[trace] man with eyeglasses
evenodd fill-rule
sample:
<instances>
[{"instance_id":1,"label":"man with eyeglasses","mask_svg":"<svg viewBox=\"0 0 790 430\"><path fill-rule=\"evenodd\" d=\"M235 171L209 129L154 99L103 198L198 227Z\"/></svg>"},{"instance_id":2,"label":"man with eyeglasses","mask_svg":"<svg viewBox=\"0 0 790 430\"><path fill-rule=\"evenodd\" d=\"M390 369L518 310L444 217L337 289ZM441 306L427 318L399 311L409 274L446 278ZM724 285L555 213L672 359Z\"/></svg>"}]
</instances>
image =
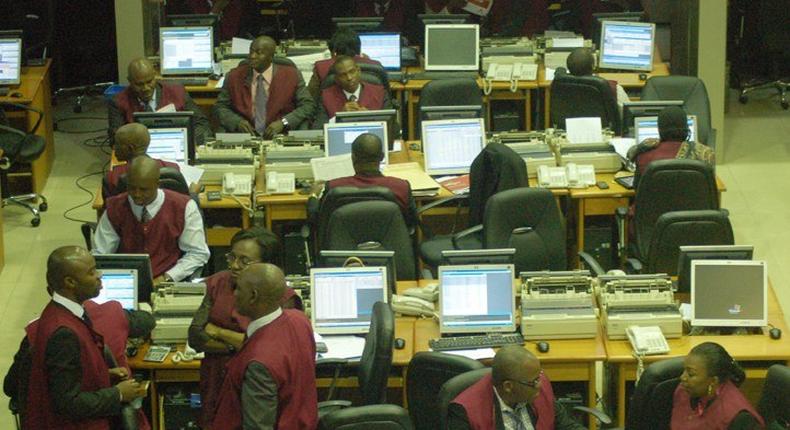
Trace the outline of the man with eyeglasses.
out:
<instances>
[{"instance_id":1,"label":"man with eyeglasses","mask_svg":"<svg viewBox=\"0 0 790 430\"><path fill-rule=\"evenodd\" d=\"M449 406L448 413L448 427L453 429L498 430L580 430L585 428L571 418L563 405L555 401L550 382L543 373L539 360L530 352L520 346L512 345L500 349L494 357L491 374L487 375L457 396Z\"/></svg>"}]
</instances>

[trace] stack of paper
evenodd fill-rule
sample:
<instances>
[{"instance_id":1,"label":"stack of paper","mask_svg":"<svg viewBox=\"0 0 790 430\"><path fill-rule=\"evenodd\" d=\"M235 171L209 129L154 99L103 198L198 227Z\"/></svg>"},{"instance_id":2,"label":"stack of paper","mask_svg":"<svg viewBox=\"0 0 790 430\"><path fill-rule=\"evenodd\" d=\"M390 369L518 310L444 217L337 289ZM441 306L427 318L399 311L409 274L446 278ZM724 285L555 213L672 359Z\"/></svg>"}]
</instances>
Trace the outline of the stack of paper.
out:
<instances>
[{"instance_id":1,"label":"stack of paper","mask_svg":"<svg viewBox=\"0 0 790 430\"><path fill-rule=\"evenodd\" d=\"M422 169L418 163L414 162L406 163L390 164L383 171L384 175L396 177L403 179L409 182L414 196L432 196L437 194L440 186L437 182Z\"/></svg>"},{"instance_id":2,"label":"stack of paper","mask_svg":"<svg viewBox=\"0 0 790 430\"><path fill-rule=\"evenodd\" d=\"M441 184L445 188L450 191L454 194L458 195L462 194L466 194L469 192L470 184L470 179L469 174L459 176L450 176L444 177L437 179L437 182Z\"/></svg>"}]
</instances>

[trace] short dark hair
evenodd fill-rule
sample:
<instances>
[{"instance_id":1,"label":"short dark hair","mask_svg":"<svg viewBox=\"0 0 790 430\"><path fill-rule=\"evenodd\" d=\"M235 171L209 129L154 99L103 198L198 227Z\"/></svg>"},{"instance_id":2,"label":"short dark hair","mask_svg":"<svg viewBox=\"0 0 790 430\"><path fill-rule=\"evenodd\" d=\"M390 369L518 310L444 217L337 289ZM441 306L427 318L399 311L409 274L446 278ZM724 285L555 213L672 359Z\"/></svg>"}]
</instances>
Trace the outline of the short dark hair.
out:
<instances>
[{"instance_id":1,"label":"short dark hair","mask_svg":"<svg viewBox=\"0 0 790 430\"><path fill-rule=\"evenodd\" d=\"M705 363L708 375L718 377L720 384L730 380L738 387L745 379L745 372L722 346L713 342L705 342L696 346L690 350L689 355L695 355L701 358Z\"/></svg>"},{"instance_id":2,"label":"short dark hair","mask_svg":"<svg viewBox=\"0 0 790 430\"><path fill-rule=\"evenodd\" d=\"M331 52L337 55L355 56L360 54L361 50L361 41L356 31L350 28L342 27L337 29L328 42L328 47Z\"/></svg>"},{"instance_id":3,"label":"short dark hair","mask_svg":"<svg viewBox=\"0 0 790 430\"><path fill-rule=\"evenodd\" d=\"M688 138L689 132L687 119L687 115L684 109L678 106L668 106L661 111L658 116L658 128L661 141L684 141Z\"/></svg>"},{"instance_id":4,"label":"short dark hair","mask_svg":"<svg viewBox=\"0 0 790 430\"><path fill-rule=\"evenodd\" d=\"M575 48L569 55L566 61L567 68L570 73L576 76L587 76L592 75L594 68L594 57L592 51L588 48Z\"/></svg>"},{"instance_id":5,"label":"short dark hair","mask_svg":"<svg viewBox=\"0 0 790 430\"><path fill-rule=\"evenodd\" d=\"M259 248L259 253L262 261L276 264L280 254L280 243L278 237L268 229L264 227L255 226L238 232L232 238L230 244L231 247L239 241L251 239L255 241Z\"/></svg>"},{"instance_id":6,"label":"short dark hair","mask_svg":"<svg viewBox=\"0 0 790 430\"><path fill-rule=\"evenodd\" d=\"M363 133L354 140L352 144L352 157L355 163L380 163L384 158L384 154L381 139L376 135L369 133Z\"/></svg>"},{"instance_id":7,"label":"short dark hair","mask_svg":"<svg viewBox=\"0 0 790 430\"><path fill-rule=\"evenodd\" d=\"M335 60L332 66L332 70L335 74L337 71L337 67L341 64L345 62L350 61L356 65L356 62L352 56L346 55L339 55L335 57Z\"/></svg>"}]
</instances>

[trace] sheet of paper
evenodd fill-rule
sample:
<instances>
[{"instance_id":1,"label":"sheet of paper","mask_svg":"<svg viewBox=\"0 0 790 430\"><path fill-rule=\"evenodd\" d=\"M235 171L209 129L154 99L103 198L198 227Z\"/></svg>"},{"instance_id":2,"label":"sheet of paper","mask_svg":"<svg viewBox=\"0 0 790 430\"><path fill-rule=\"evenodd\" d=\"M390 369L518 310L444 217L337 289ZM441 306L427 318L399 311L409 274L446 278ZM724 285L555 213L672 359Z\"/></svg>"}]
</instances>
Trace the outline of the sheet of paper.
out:
<instances>
[{"instance_id":1,"label":"sheet of paper","mask_svg":"<svg viewBox=\"0 0 790 430\"><path fill-rule=\"evenodd\" d=\"M156 112L163 113L173 113L177 111L175 106L172 102L158 109Z\"/></svg>"},{"instance_id":2,"label":"sheet of paper","mask_svg":"<svg viewBox=\"0 0 790 430\"><path fill-rule=\"evenodd\" d=\"M290 56L287 58L294 63L301 73L305 82L306 83L310 81L312 74L315 62L332 57L328 49L323 51L318 53L294 56Z\"/></svg>"},{"instance_id":3,"label":"sheet of paper","mask_svg":"<svg viewBox=\"0 0 790 430\"><path fill-rule=\"evenodd\" d=\"M222 88L224 85L225 75L221 76L219 80L216 82L215 87L216 88Z\"/></svg>"},{"instance_id":4,"label":"sheet of paper","mask_svg":"<svg viewBox=\"0 0 790 430\"><path fill-rule=\"evenodd\" d=\"M598 143L603 142L602 128L600 118L596 117L589 117L585 118L566 118L566 126L567 138L570 143L575 143L579 144L588 143Z\"/></svg>"},{"instance_id":5,"label":"sheet of paper","mask_svg":"<svg viewBox=\"0 0 790 430\"><path fill-rule=\"evenodd\" d=\"M383 169L383 173L387 176L393 176L408 181L410 184L413 192L429 190L438 190L440 186L432 177L425 173L424 169L416 162L411 162L409 163L404 163L390 164Z\"/></svg>"},{"instance_id":6,"label":"sheet of paper","mask_svg":"<svg viewBox=\"0 0 790 430\"><path fill-rule=\"evenodd\" d=\"M179 167L182 174L187 184L191 184L199 182L205 170L185 163L179 163Z\"/></svg>"},{"instance_id":7,"label":"sheet of paper","mask_svg":"<svg viewBox=\"0 0 790 430\"><path fill-rule=\"evenodd\" d=\"M252 40L248 39L234 37L232 38L231 53L234 54L245 54L245 55L249 53L250 47Z\"/></svg>"},{"instance_id":8,"label":"sheet of paper","mask_svg":"<svg viewBox=\"0 0 790 430\"><path fill-rule=\"evenodd\" d=\"M633 138L621 138L615 137L610 140L610 142L614 148L617 154L620 155L623 159L627 159L627 153L630 148L636 144L636 140Z\"/></svg>"},{"instance_id":9,"label":"sheet of paper","mask_svg":"<svg viewBox=\"0 0 790 430\"><path fill-rule=\"evenodd\" d=\"M395 139L393 142L393 147L392 152L398 152L402 150L403 146L403 141L400 139Z\"/></svg>"},{"instance_id":10,"label":"sheet of paper","mask_svg":"<svg viewBox=\"0 0 790 430\"><path fill-rule=\"evenodd\" d=\"M321 180L326 181L342 177L351 176L355 175L351 158L351 154L345 154L336 156L316 158L311 159L311 166L315 181Z\"/></svg>"},{"instance_id":11,"label":"sheet of paper","mask_svg":"<svg viewBox=\"0 0 790 430\"><path fill-rule=\"evenodd\" d=\"M549 81L553 81L555 72L555 69L553 68L546 67L545 70L545 80Z\"/></svg>"},{"instance_id":12,"label":"sheet of paper","mask_svg":"<svg viewBox=\"0 0 790 430\"><path fill-rule=\"evenodd\" d=\"M333 358L348 359L361 357L364 349L365 342L365 338L349 335L350 336L340 335L328 335L323 337L323 342L327 345L328 352L321 354L321 358Z\"/></svg>"},{"instance_id":13,"label":"sheet of paper","mask_svg":"<svg viewBox=\"0 0 790 430\"><path fill-rule=\"evenodd\" d=\"M473 14L480 16L486 16L489 12L493 4L493 0L467 0L466 4L462 9Z\"/></svg>"},{"instance_id":14,"label":"sheet of paper","mask_svg":"<svg viewBox=\"0 0 790 430\"><path fill-rule=\"evenodd\" d=\"M552 43L554 48L576 48L584 46L584 37L559 37L552 39Z\"/></svg>"},{"instance_id":15,"label":"sheet of paper","mask_svg":"<svg viewBox=\"0 0 790 430\"><path fill-rule=\"evenodd\" d=\"M468 358L475 359L475 360L493 358L495 354L494 348L479 348L481 349L459 350L442 351L443 353L463 356Z\"/></svg>"}]
</instances>

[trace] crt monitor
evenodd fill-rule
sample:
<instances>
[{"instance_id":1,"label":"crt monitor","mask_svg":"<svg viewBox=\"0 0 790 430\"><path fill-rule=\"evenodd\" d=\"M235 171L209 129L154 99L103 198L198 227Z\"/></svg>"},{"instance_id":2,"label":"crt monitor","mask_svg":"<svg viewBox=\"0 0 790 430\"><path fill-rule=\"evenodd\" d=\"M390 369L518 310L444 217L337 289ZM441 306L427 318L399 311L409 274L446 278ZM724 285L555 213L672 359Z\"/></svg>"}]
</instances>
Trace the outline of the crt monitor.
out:
<instances>
[{"instance_id":1,"label":"crt monitor","mask_svg":"<svg viewBox=\"0 0 790 430\"><path fill-rule=\"evenodd\" d=\"M22 37L0 37L0 86L16 86L20 84L21 80L22 56Z\"/></svg>"},{"instance_id":2,"label":"crt monitor","mask_svg":"<svg viewBox=\"0 0 790 430\"><path fill-rule=\"evenodd\" d=\"M516 248L503 248L501 249L485 249L463 250L443 250L441 253L443 264L450 265L488 264L513 264Z\"/></svg>"},{"instance_id":3,"label":"crt monitor","mask_svg":"<svg viewBox=\"0 0 790 430\"><path fill-rule=\"evenodd\" d=\"M454 119L477 118L481 118L483 109L482 105L458 105L454 106L422 106L420 109L420 117L421 121L426 120L443 120Z\"/></svg>"},{"instance_id":4,"label":"crt monitor","mask_svg":"<svg viewBox=\"0 0 790 430\"><path fill-rule=\"evenodd\" d=\"M366 267L379 266L387 267L387 282L390 293L395 293L397 273L395 263L394 251L384 250L320 250L320 261L321 267L343 267L349 258L355 257L360 259Z\"/></svg>"},{"instance_id":5,"label":"crt monitor","mask_svg":"<svg viewBox=\"0 0 790 430\"><path fill-rule=\"evenodd\" d=\"M99 304L114 300L119 302L125 310L135 310L137 307L137 301L138 277L136 269L103 269L101 273L102 288L98 296L91 300Z\"/></svg>"},{"instance_id":6,"label":"crt monitor","mask_svg":"<svg viewBox=\"0 0 790 430\"><path fill-rule=\"evenodd\" d=\"M649 138L660 138L658 127L658 117L637 117L634 121L634 135L638 144ZM694 115L687 115L687 122L689 134L686 140L696 142L697 132L697 117Z\"/></svg>"},{"instance_id":7,"label":"crt monitor","mask_svg":"<svg viewBox=\"0 0 790 430\"><path fill-rule=\"evenodd\" d=\"M401 129L397 117L397 111L394 109L384 109L380 110L344 111L336 112L336 123L363 122L368 122L372 121L379 122L386 122L387 126L387 142L389 150L393 150L394 140L400 137L400 133Z\"/></svg>"},{"instance_id":8,"label":"crt monitor","mask_svg":"<svg viewBox=\"0 0 790 430\"><path fill-rule=\"evenodd\" d=\"M162 76L175 75L208 75L213 73L213 30L211 26L205 27L160 27L160 52L161 72Z\"/></svg>"},{"instance_id":9,"label":"crt monitor","mask_svg":"<svg viewBox=\"0 0 790 430\"><path fill-rule=\"evenodd\" d=\"M379 301L387 302L386 267L347 267L345 268L327 268L311 269L310 274L311 319L315 333L323 334L363 334L368 332L370 324L373 305Z\"/></svg>"},{"instance_id":10,"label":"crt monitor","mask_svg":"<svg viewBox=\"0 0 790 430\"><path fill-rule=\"evenodd\" d=\"M381 165L388 165L387 136L387 123L378 121L380 122L330 123L324 124L324 147L326 156L333 156L346 154L350 154L352 150L352 143L360 134L370 133L376 135L382 142L384 157Z\"/></svg>"},{"instance_id":11,"label":"crt monitor","mask_svg":"<svg viewBox=\"0 0 790 430\"><path fill-rule=\"evenodd\" d=\"M516 328L514 282L514 265L471 265L467 266L439 266L439 316L440 334L483 334L493 332L513 332Z\"/></svg>"},{"instance_id":12,"label":"crt monitor","mask_svg":"<svg viewBox=\"0 0 790 430\"><path fill-rule=\"evenodd\" d=\"M195 158L195 137L193 112L189 111L180 112L134 112L134 121L145 125L148 129L151 139L147 153L151 158L164 159L184 163L192 163Z\"/></svg>"},{"instance_id":13,"label":"crt monitor","mask_svg":"<svg viewBox=\"0 0 790 430\"><path fill-rule=\"evenodd\" d=\"M691 261L707 260L751 260L753 257L753 246L749 245L713 245L695 246L681 246L680 248L677 272L678 280L677 291L681 293L690 293L691 265Z\"/></svg>"},{"instance_id":14,"label":"crt monitor","mask_svg":"<svg viewBox=\"0 0 790 430\"><path fill-rule=\"evenodd\" d=\"M651 23L607 21L603 21L601 29L599 64L600 69L612 69L642 71L652 71L655 24Z\"/></svg>"},{"instance_id":15,"label":"crt monitor","mask_svg":"<svg viewBox=\"0 0 790 430\"><path fill-rule=\"evenodd\" d=\"M479 26L475 24L438 24L425 26L425 71L479 71Z\"/></svg>"},{"instance_id":16,"label":"crt monitor","mask_svg":"<svg viewBox=\"0 0 790 430\"><path fill-rule=\"evenodd\" d=\"M768 293L767 266L766 261L720 260L698 260L691 263L691 316L692 326L707 327L762 327L767 325L767 297Z\"/></svg>"},{"instance_id":17,"label":"crt monitor","mask_svg":"<svg viewBox=\"0 0 790 430\"><path fill-rule=\"evenodd\" d=\"M153 290L153 278L149 254L99 254L94 256L97 269L101 271L112 269L132 269L137 271L138 279L138 302L150 302L150 297Z\"/></svg>"},{"instance_id":18,"label":"crt monitor","mask_svg":"<svg viewBox=\"0 0 790 430\"><path fill-rule=\"evenodd\" d=\"M350 28L358 33L365 32L372 32L380 30L383 22L383 17L333 17L332 21L336 29L343 28Z\"/></svg>"},{"instance_id":19,"label":"crt monitor","mask_svg":"<svg viewBox=\"0 0 790 430\"><path fill-rule=\"evenodd\" d=\"M380 62L385 70L397 71L401 70L401 38L400 33L385 33L361 33L359 36L361 43L361 53L372 59Z\"/></svg>"},{"instance_id":20,"label":"crt monitor","mask_svg":"<svg viewBox=\"0 0 790 430\"><path fill-rule=\"evenodd\" d=\"M634 22L638 22L642 21L643 11L635 11L633 12L605 12L592 14L593 22L593 28L592 41L595 43L599 43L601 34L602 25L603 21Z\"/></svg>"},{"instance_id":21,"label":"crt monitor","mask_svg":"<svg viewBox=\"0 0 790 430\"><path fill-rule=\"evenodd\" d=\"M430 121L421 122L422 132L422 144L425 171L430 175L453 175L469 173L472 162L482 150L485 144L485 135L482 119L465 119Z\"/></svg>"},{"instance_id":22,"label":"crt monitor","mask_svg":"<svg viewBox=\"0 0 790 430\"><path fill-rule=\"evenodd\" d=\"M671 106L676 106L683 107L684 103L682 100L652 100L650 101L628 101L623 103L622 118L624 125L629 128L629 135L632 135L632 128L634 125L635 118L649 116L657 116L665 108Z\"/></svg>"}]
</instances>

